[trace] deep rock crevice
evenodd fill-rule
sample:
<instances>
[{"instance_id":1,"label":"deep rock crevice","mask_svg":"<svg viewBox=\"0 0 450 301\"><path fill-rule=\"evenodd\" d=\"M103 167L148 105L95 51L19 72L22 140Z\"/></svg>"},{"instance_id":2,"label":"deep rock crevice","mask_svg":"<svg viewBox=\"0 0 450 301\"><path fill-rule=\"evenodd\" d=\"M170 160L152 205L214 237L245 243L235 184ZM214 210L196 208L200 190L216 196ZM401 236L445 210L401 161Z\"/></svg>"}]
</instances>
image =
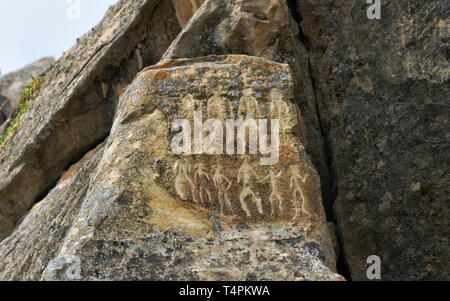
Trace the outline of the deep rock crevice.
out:
<instances>
[{"instance_id":1,"label":"deep rock crevice","mask_svg":"<svg viewBox=\"0 0 450 301\"><path fill-rule=\"evenodd\" d=\"M286 0L292 14L293 18L297 23L299 28L299 34L298 39L305 47L308 53L308 69L307 71L310 77L315 99L315 108L317 116L319 131L322 137L323 147L323 152L325 156L325 165L328 170L328 175L321 175L322 185L322 195L324 207L327 216L327 220L337 225L337 221L333 211L333 205L337 197L337 183L336 174L332 169L332 158L333 158L331 146L331 142L324 128L318 97L317 85L313 73L311 61L311 56L312 48L311 41L304 32L301 24L303 17L298 5L297 0ZM336 232L336 237L339 245L340 253L337 259L337 265L338 273L344 276L346 279L351 280L351 275L346 262L342 237ZM326 183L330 183L327 185L323 185Z\"/></svg>"}]
</instances>

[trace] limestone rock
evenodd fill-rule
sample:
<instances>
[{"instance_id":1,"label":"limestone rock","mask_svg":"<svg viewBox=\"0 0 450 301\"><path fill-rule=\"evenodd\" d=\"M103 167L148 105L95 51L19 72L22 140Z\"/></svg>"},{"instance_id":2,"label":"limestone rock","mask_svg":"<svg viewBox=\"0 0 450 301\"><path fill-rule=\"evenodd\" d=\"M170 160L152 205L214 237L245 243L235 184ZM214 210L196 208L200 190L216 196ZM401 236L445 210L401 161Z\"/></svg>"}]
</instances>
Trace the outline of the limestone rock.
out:
<instances>
[{"instance_id":1,"label":"limestone rock","mask_svg":"<svg viewBox=\"0 0 450 301\"><path fill-rule=\"evenodd\" d=\"M212 56L190 60L186 59L168 61L145 69L127 89L122 96L110 135L105 144L105 148L95 154L78 173L69 173L44 201L32 210L12 236L0 244L0 253L11 267L4 267L5 271L13 270L13 263L25 259L12 253L4 255L3 251L13 247L11 241L18 238L45 207L52 208L54 195L69 185L81 183L78 195L85 193L80 209L75 211L78 201L74 200L59 205L67 212L63 225L64 231L56 231L55 235L64 235L63 243L52 246L52 260L43 262L42 280L344 280L335 271L335 257L321 201L319 177L306 153L299 125L302 118L298 107L293 101L294 83L288 66L249 56ZM179 119L194 125L199 111L205 130L197 138L203 141L206 153L211 131L207 130L208 120L216 119L225 129L227 121L242 118L270 119L270 147L279 145L279 160L272 165L261 165L261 160L269 154L231 154L225 152L226 138L233 142L237 153L239 136L229 134L217 145L224 147L224 154L173 154L179 132L174 127ZM90 173L88 188L77 178L95 162L97 155L102 156L94 171ZM45 231L54 220L41 218L36 231ZM193 140L180 145L194 149L196 144ZM5 272L2 277L15 280L21 272L14 276ZM275 135L277 118L279 122L279 144ZM76 218L67 217L76 211ZM29 277L39 277L33 272Z\"/></svg>"},{"instance_id":2,"label":"limestone rock","mask_svg":"<svg viewBox=\"0 0 450 301\"><path fill-rule=\"evenodd\" d=\"M302 128L303 135L307 137L307 150L321 177L323 195L327 213L331 213L331 205L328 193L331 189L323 142L318 115L316 110L317 104L309 69L308 53L302 39L302 34L299 29L298 18L295 13L295 5L292 11L288 4L293 1L275 0L232 0L228 1L216 0L206 0L205 2L165 53L162 59L193 58L215 54L244 54L261 57L272 61L289 64L294 76L295 86L295 100L301 108L305 124Z\"/></svg>"},{"instance_id":3,"label":"limestone rock","mask_svg":"<svg viewBox=\"0 0 450 301\"><path fill-rule=\"evenodd\" d=\"M10 73L0 77L0 93L8 99L7 103L3 103L0 99L0 124L2 124L1 119L1 115L5 116L4 117L4 121L8 118L12 111L18 104L25 85L28 84L32 76L36 77L40 76L43 72L47 70L54 61L54 58L43 58L15 72Z\"/></svg>"},{"instance_id":4,"label":"limestone rock","mask_svg":"<svg viewBox=\"0 0 450 301\"><path fill-rule=\"evenodd\" d=\"M32 102L30 108L18 125L19 130L9 137L1 147L0 156L0 240L8 236L19 219L36 202L42 199L71 164L78 161L84 154L107 137L111 127L116 104L122 90L136 75L143 67L157 63L163 53L180 30L172 3L168 0L122 1L110 8L102 22L78 40L77 44L63 55L44 75L45 80L39 97Z\"/></svg>"},{"instance_id":5,"label":"limestone rock","mask_svg":"<svg viewBox=\"0 0 450 301\"><path fill-rule=\"evenodd\" d=\"M298 0L299 13L303 18L301 26L311 45L311 68L316 88L320 115L329 153L331 173L333 177L337 224L341 233L346 260L354 280L366 280L367 258L371 255L381 256L382 280L450 280L450 246L448 242L450 235L449 193L450 171L448 153L450 144L448 119L450 93L449 28L450 1L381 1L381 20L368 20L367 14L368 5L363 1Z\"/></svg>"},{"instance_id":6,"label":"limestone rock","mask_svg":"<svg viewBox=\"0 0 450 301\"><path fill-rule=\"evenodd\" d=\"M184 27L198 9L202 4L205 0L172 0L172 2L175 8L180 27Z\"/></svg>"}]
</instances>

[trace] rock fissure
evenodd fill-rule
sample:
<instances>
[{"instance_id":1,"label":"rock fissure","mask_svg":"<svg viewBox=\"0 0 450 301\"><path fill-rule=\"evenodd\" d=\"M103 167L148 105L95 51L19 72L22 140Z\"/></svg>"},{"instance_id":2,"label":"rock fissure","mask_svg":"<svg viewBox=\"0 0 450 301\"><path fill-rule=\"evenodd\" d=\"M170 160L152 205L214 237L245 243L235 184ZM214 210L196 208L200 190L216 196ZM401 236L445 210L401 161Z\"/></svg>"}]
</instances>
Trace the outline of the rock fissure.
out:
<instances>
[{"instance_id":1,"label":"rock fissure","mask_svg":"<svg viewBox=\"0 0 450 301\"><path fill-rule=\"evenodd\" d=\"M311 63L312 47L310 39L304 33L301 23L303 19L302 13L299 11L297 0L286 0L293 16L294 20L298 23L299 31L299 40L305 47L308 53L308 73L310 78L315 100L315 109L317 116L319 131L322 137L323 149L325 164L328 170L328 178L321 175L322 183L325 181L329 181L330 185L325 185L322 189L322 194L323 202L328 221L338 225L333 209L333 205L337 197L337 185L338 181L336 178L337 174L332 171L332 153L330 140L324 129L319 103L317 97L318 94L316 80L313 75L312 65ZM336 231L335 235L340 252L337 259L337 269L339 274L343 275L346 279L351 280L351 274L347 265L342 237Z\"/></svg>"}]
</instances>

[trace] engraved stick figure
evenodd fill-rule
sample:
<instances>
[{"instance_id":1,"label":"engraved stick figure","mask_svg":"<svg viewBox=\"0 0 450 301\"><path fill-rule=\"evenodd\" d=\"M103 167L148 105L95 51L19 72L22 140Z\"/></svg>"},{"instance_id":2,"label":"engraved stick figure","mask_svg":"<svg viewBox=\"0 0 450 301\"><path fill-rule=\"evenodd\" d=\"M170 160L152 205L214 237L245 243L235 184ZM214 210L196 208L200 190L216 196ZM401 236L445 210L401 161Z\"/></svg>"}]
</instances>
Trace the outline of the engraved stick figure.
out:
<instances>
[{"instance_id":1,"label":"engraved stick figure","mask_svg":"<svg viewBox=\"0 0 450 301\"><path fill-rule=\"evenodd\" d=\"M232 182L225 177L225 176L221 174L222 168L221 166L216 166L213 178L214 184L218 191L218 197L220 204L221 208L221 212L223 212L224 202L225 202L229 209L233 212L233 211L230 199L229 200L228 192L232 185Z\"/></svg>"},{"instance_id":2,"label":"engraved stick figure","mask_svg":"<svg viewBox=\"0 0 450 301\"><path fill-rule=\"evenodd\" d=\"M270 196L269 199L271 206L271 215L274 215L274 210L276 202L278 202L279 211L282 213L283 211L283 200L278 190L277 183L282 174L281 170L276 176L273 168L269 171L269 175L260 183L268 182L270 178L271 187L272 191Z\"/></svg>"},{"instance_id":3,"label":"engraved stick figure","mask_svg":"<svg viewBox=\"0 0 450 301\"><path fill-rule=\"evenodd\" d=\"M221 97L219 93L216 91L212 97L208 100L207 105L207 117L210 119L217 119L223 121L226 119L234 119L233 105L231 103L227 98L223 97Z\"/></svg>"},{"instance_id":4,"label":"engraved stick figure","mask_svg":"<svg viewBox=\"0 0 450 301\"><path fill-rule=\"evenodd\" d=\"M183 100L183 118L188 120L192 123L194 120L194 112L197 110L201 110L201 102L193 97L193 96L189 94L188 93Z\"/></svg>"},{"instance_id":5,"label":"engraved stick figure","mask_svg":"<svg viewBox=\"0 0 450 301\"><path fill-rule=\"evenodd\" d=\"M185 201L189 199L189 196L192 196L193 189L194 185L192 181L189 176L190 167L189 163L185 160L178 160L174 165L174 172L177 174L175 180L175 189L180 198ZM195 203L197 201L194 199Z\"/></svg>"},{"instance_id":6,"label":"engraved stick figure","mask_svg":"<svg viewBox=\"0 0 450 301\"><path fill-rule=\"evenodd\" d=\"M204 170L205 167L203 163L197 163L194 167L195 170L194 179L196 183L196 186L198 190L198 194L200 198L202 204L204 204L205 199L203 198L205 193L208 198L210 204L212 199L209 190L207 189L207 185L210 180L209 176Z\"/></svg>"},{"instance_id":7,"label":"engraved stick figure","mask_svg":"<svg viewBox=\"0 0 450 301\"><path fill-rule=\"evenodd\" d=\"M297 218L300 211L301 211L309 216L311 216L311 214L304 208L305 202L305 197L300 183L299 182L300 179L302 184L306 183L307 175L303 176L305 177L300 176L300 171L298 165L294 165L290 167L290 168L292 175L290 181L290 189L293 189L292 194L293 192L293 196L292 200L296 211L295 215L293 219ZM299 193L302 200L301 205L301 207L297 196L298 192Z\"/></svg>"},{"instance_id":8,"label":"engraved stick figure","mask_svg":"<svg viewBox=\"0 0 450 301\"><path fill-rule=\"evenodd\" d=\"M261 114L259 107L258 102L254 96L252 90L249 88L247 88L242 91L243 95L240 100L239 102L238 111L238 117L241 119L259 119L263 118L264 114Z\"/></svg>"},{"instance_id":9,"label":"engraved stick figure","mask_svg":"<svg viewBox=\"0 0 450 301\"><path fill-rule=\"evenodd\" d=\"M291 125L289 119L289 108L288 104L284 101L283 100L283 95L281 91L279 89L275 88L270 91L270 96L271 100L270 105L270 115L271 119L278 119L280 122L283 121L282 129L286 129L293 125Z\"/></svg>"},{"instance_id":10,"label":"engraved stick figure","mask_svg":"<svg viewBox=\"0 0 450 301\"><path fill-rule=\"evenodd\" d=\"M251 174L259 181L259 177L258 176L248 163L248 159L246 157L243 163L238 172L238 183L241 183L241 178L243 181L243 189L240 195L240 202L243 209L246 213L248 217L251 217L251 213L246 205L245 200L248 196L251 196L252 200L256 203L259 213L263 214L262 202L260 197L251 190Z\"/></svg>"}]
</instances>

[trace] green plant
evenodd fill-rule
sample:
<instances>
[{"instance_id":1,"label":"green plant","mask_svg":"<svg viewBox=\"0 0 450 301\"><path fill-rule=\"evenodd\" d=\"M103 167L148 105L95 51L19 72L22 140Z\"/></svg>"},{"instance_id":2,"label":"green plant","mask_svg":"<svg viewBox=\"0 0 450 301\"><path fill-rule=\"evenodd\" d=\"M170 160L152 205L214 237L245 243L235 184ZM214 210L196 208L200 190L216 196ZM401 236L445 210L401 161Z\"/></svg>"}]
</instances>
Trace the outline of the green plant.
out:
<instances>
[{"instance_id":1,"label":"green plant","mask_svg":"<svg viewBox=\"0 0 450 301\"><path fill-rule=\"evenodd\" d=\"M18 126L17 125L20 119L27 111L30 105L31 104L27 101L25 101L25 102L19 105L20 109L17 115L10 123L8 127L5 132L0 139L0 146L1 146L9 135L14 132L18 130Z\"/></svg>"},{"instance_id":2,"label":"green plant","mask_svg":"<svg viewBox=\"0 0 450 301\"><path fill-rule=\"evenodd\" d=\"M8 136L18 130L18 124L21 118L28 110L30 106L30 102L38 97L40 88L40 84L41 80L40 78L36 78L32 76L32 81L24 87L24 91L21 95L21 99L17 108L17 112L14 117L10 122L5 132L0 138L0 148L6 140Z\"/></svg>"},{"instance_id":3,"label":"green plant","mask_svg":"<svg viewBox=\"0 0 450 301\"><path fill-rule=\"evenodd\" d=\"M31 75L32 81L22 89L26 90L21 94L21 97L25 100L29 100L27 101L34 100L38 95L40 83L40 78L36 78L32 76Z\"/></svg>"}]
</instances>

